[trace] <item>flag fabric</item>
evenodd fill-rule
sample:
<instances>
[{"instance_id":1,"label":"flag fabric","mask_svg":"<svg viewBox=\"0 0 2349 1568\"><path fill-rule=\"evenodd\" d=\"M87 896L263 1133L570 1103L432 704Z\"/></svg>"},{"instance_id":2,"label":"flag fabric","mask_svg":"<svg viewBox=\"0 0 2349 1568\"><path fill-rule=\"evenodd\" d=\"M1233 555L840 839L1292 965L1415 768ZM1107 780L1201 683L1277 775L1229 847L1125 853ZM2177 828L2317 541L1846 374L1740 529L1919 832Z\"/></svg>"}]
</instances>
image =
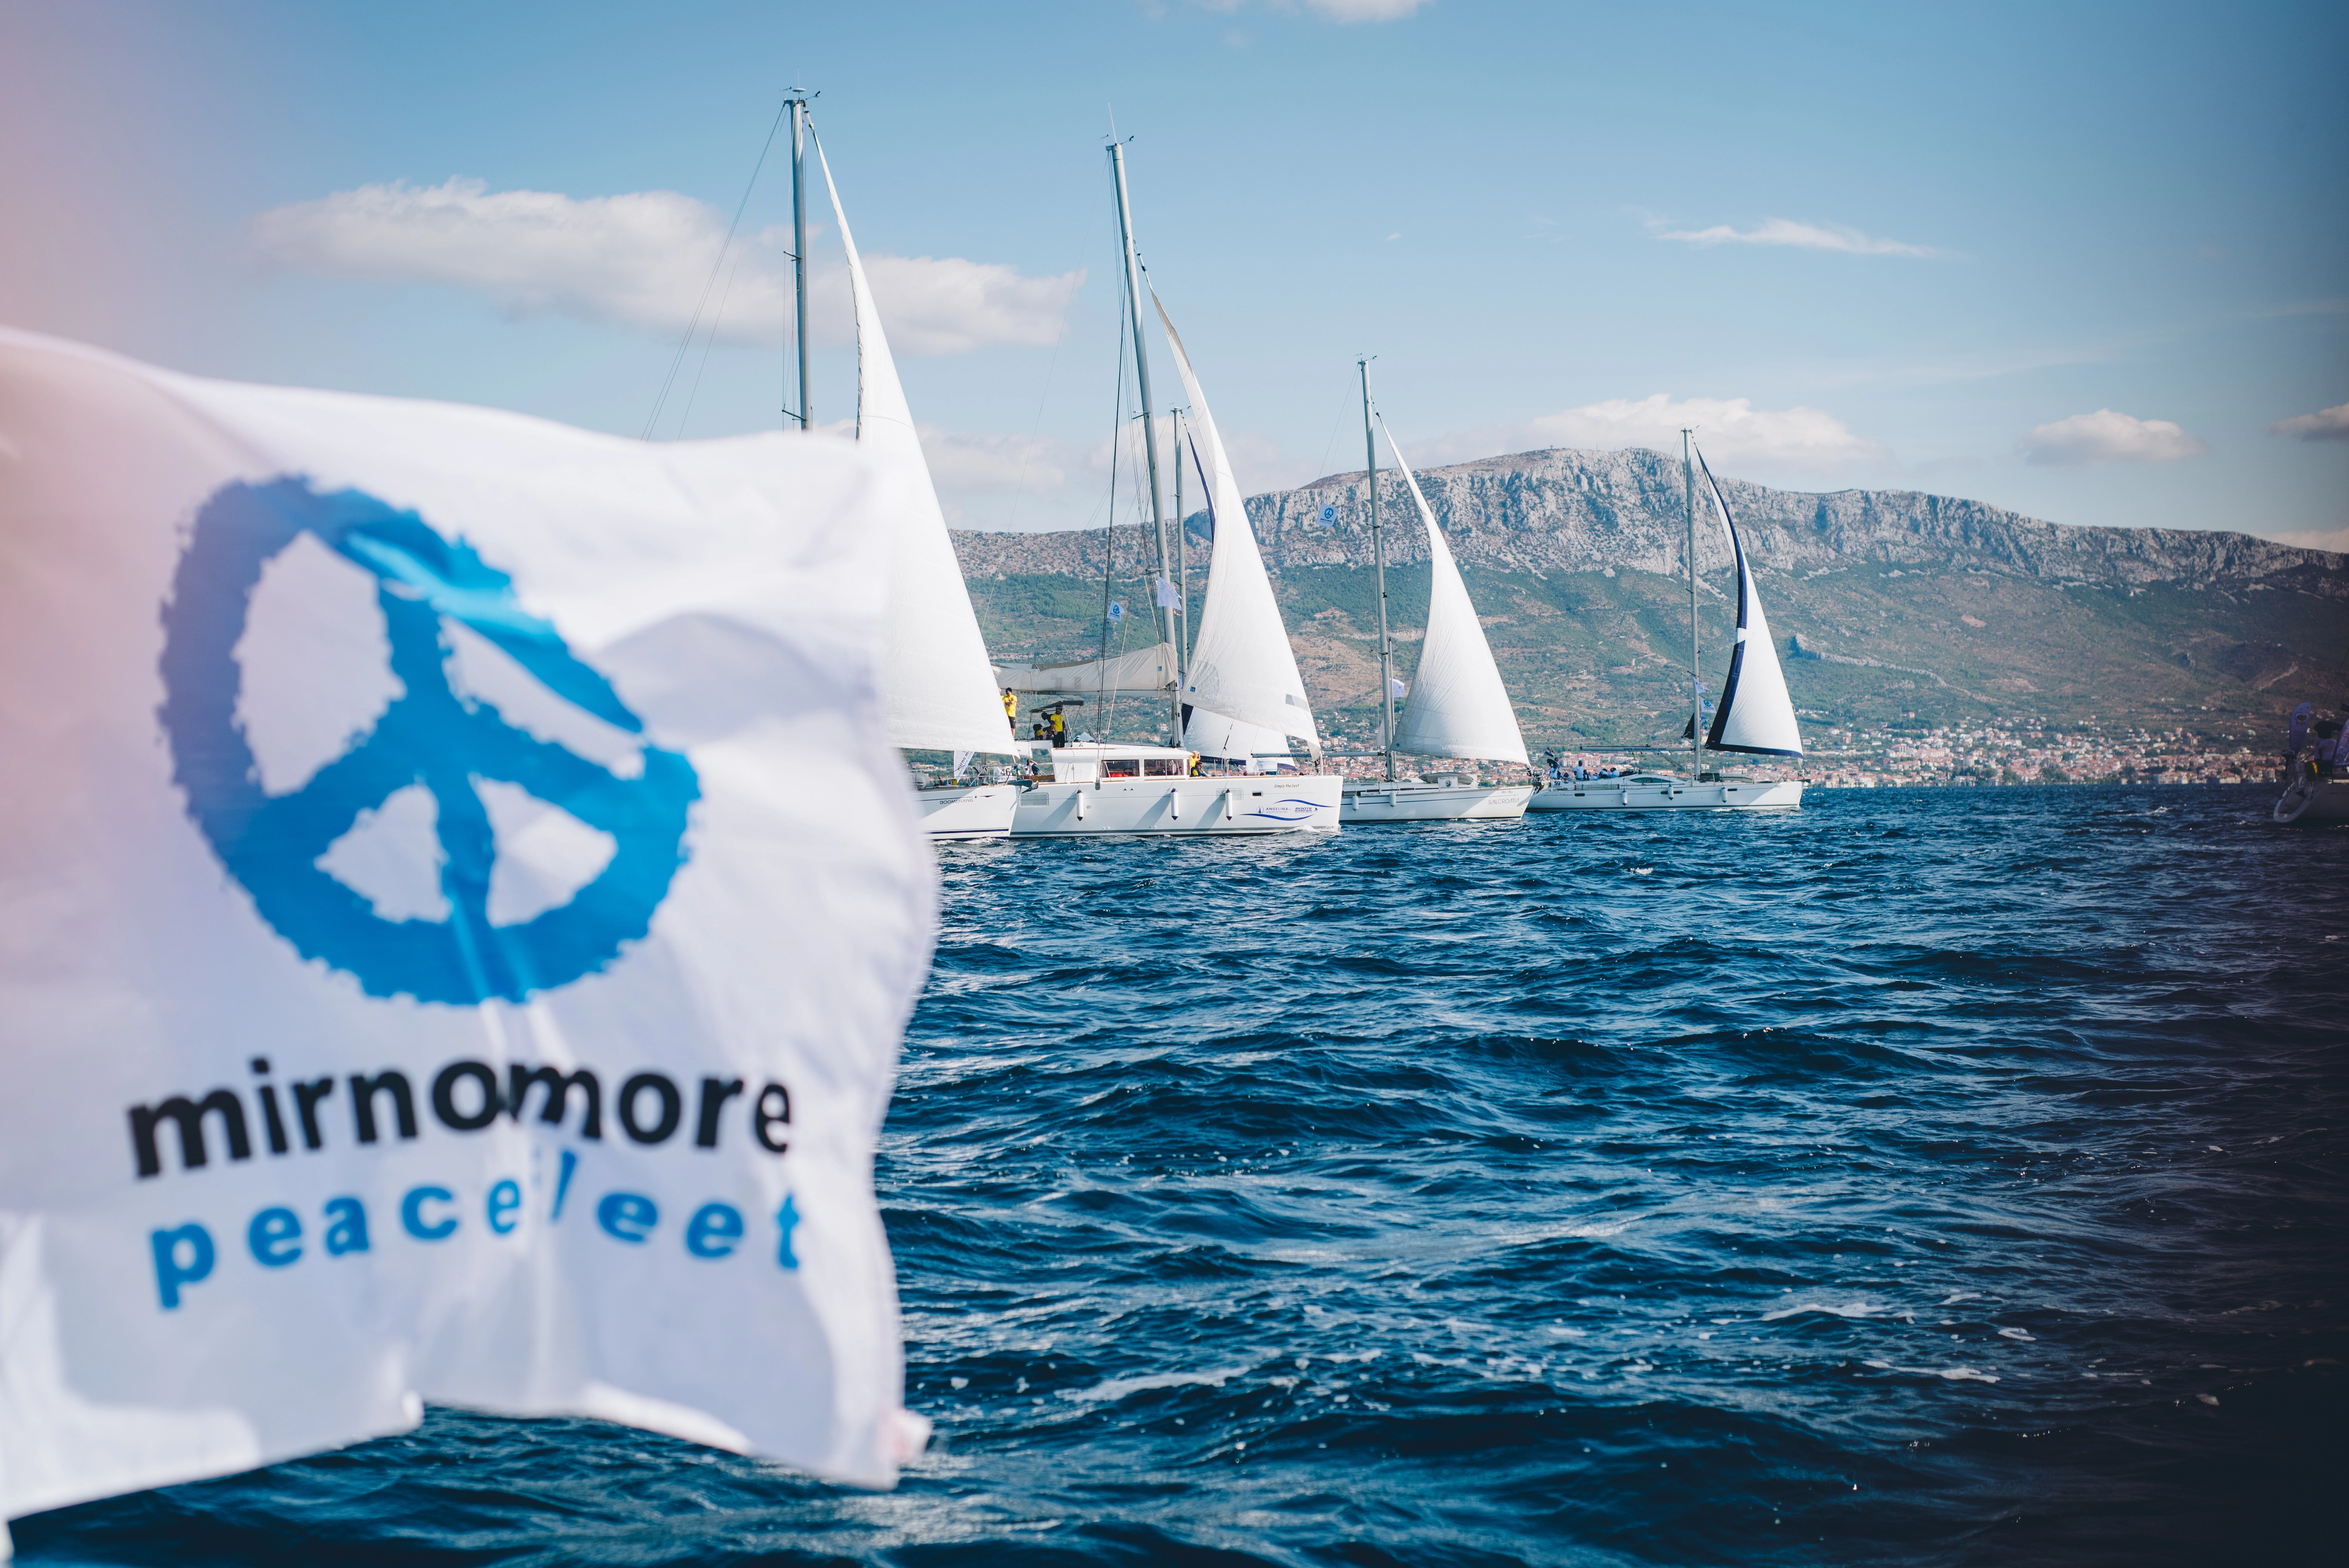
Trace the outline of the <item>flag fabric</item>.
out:
<instances>
[{"instance_id":1,"label":"flag fabric","mask_svg":"<svg viewBox=\"0 0 2349 1568\"><path fill-rule=\"evenodd\" d=\"M1162 574L1155 578L1154 601L1157 608L1171 609L1179 614L1182 611L1179 593L1173 582Z\"/></svg>"},{"instance_id":2,"label":"flag fabric","mask_svg":"<svg viewBox=\"0 0 2349 1568\"><path fill-rule=\"evenodd\" d=\"M934 878L902 770L874 717L887 527L903 482L847 442L793 434L657 447L479 408L202 381L41 337L0 332L0 1518L252 1467L415 1426L423 1402L606 1418L882 1487L926 1432L905 1410L894 1274L871 1184L874 1147L934 929Z\"/></svg>"}]
</instances>

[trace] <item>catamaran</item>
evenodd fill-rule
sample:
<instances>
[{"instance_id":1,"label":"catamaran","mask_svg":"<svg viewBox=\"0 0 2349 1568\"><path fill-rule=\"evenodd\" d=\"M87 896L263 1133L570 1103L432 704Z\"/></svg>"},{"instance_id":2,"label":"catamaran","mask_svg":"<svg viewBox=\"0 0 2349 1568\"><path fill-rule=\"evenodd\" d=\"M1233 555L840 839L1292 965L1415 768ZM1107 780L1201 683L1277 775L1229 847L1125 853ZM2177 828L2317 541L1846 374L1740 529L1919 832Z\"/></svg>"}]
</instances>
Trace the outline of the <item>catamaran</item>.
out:
<instances>
[{"instance_id":1,"label":"catamaran","mask_svg":"<svg viewBox=\"0 0 2349 1568\"><path fill-rule=\"evenodd\" d=\"M1471 773L1398 779L1395 753L1527 763L1527 758L1515 711L1459 570L1412 470L1368 392L1367 356L1357 362L1361 380L1368 489L1378 608L1384 779L1347 779L1340 815L1345 823L1415 822L1522 818L1535 791L1532 786L1483 781ZM1431 568L1430 608L1419 660L1400 728L1396 722L1394 678L1373 422L1383 431L1426 535Z\"/></svg>"},{"instance_id":2,"label":"catamaran","mask_svg":"<svg viewBox=\"0 0 2349 1568\"><path fill-rule=\"evenodd\" d=\"M1190 402L1191 449L1206 485L1215 542L1195 643L1181 630L1182 593L1172 579L1167 521L1162 509L1161 462L1143 323L1143 271L1134 244L1123 145L1108 148L1142 418L1150 521L1156 540L1155 648L1114 655L1105 643L1100 660L996 668L998 685L1030 696L1107 703L1123 696L1166 703L1165 745L1124 745L1102 739L1038 750L1033 760L1051 766L1052 778L1019 794L1010 831L1015 839L1101 834L1216 835L1337 830L1340 780L1300 770L1292 758L1298 740L1309 758L1319 755L1318 732L1237 482L1195 371L1164 307L1151 294ZM1235 774L1192 776L1189 766L1195 750L1240 770Z\"/></svg>"},{"instance_id":3,"label":"catamaran","mask_svg":"<svg viewBox=\"0 0 2349 1568\"><path fill-rule=\"evenodd\" d=\"M1017 748L909 407L832 173L810 121L806 99L792 99L801 427L810 422L807 336L804 152L812 144L845 252L859 353L855 438L905 472L912 493L891 545L886 643L880 682L889 740L899 748L949 750L960 776L974 755L1016 755ZM999 839L1009 834L1019 789L1009 783L966 783L959 779L916 788L924 829L936 840Z\"/></svg>"},{"instance_id":4,"label":"catamaran","mask_svg":"<svg viewBox=\"0 0 2349 1568\"><path fill-rule=\"evenodd\" d=\"M2313 703L2301 702L2290 716L2286 758L2286 788L2271 810L2271 820L2278 824L2313 827L2349 820L2349 769L2339 757L2342 748L2338 737L2329 742L2313 736ZM2323 748L2330 745L2330 758Z\"/></svg>"},{"instance_id":5,"label":"catamaran","mask_svg":"<svg viewBox=\"0 0 2349 1568\"><path fill-rule=\"evenodd\" d=\"M1693 432L1683 429L1691 596L1691 775L1685 779L1653 770L1617 779L1564 779L1534 795L1531 810L1628 810L1798 808L1805 789L1802 780L1740 780L1704 773L1701 750L1800 759L1803 754L1799 727L1748 561L1727 502L1690 438ZM1694 482L1700 469L1733 555L1738 587L1736 632L1728 673L1709 730L1702 726L1698 619Z\"/></svg>"}]
</instances>

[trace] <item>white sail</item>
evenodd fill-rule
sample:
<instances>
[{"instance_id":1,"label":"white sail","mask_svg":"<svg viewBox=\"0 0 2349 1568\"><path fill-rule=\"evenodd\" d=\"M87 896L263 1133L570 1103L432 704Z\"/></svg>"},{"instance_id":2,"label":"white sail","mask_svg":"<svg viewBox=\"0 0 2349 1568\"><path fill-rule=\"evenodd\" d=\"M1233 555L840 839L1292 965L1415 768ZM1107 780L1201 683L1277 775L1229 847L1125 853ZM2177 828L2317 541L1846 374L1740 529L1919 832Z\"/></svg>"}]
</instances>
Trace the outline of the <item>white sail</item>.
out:
<instances>
[{"instance_id":1,"label":"white sail","mask_svg":"<svg viewBox=\"0 0 2349 1568\"><path fill-rule=\"evenodd\" d=\"M1017 749L916 428L831 172L818 140L816 148L845 252L854 298L859 370L857 438L919 480L909 487L913 503L897 518L898 532L889 550L891 577L881 686L890 741L899 747L1009 753Z\"/></svg>"},{"instance_id":2,"label":"white sail","mask_svg":"<svg viewBox=\"0 0 2349 1568\"><path fill-rule=\"evenodd\" d=\"M1381 415L1378 421L1416 505L1427 536L1432 570L1430 607L1418 666L1395 739L1395 749L1422 755L1527 762L1527 758L1517 720L1479 619L1450 550L1416 480Z\"/></svg>"},{"instance_id":3,"label":"white sail","mask_svg":"<svg viewBox=\"0 0 2349 1568\"><path fill-rule=\"evenodd\" d=\"M1738 618L1734 652L1705 746L1713 750L1799 758L1803 753L1798 724L1748 562L1724 498L1699 452L1698 458L1717 512L1733 548L1738 580Z\"/></svg>"},{"instance_id":4,"label":"white sail","mask_svg":"<svg viewBox=\"0 0 2349 1568\"><path fill-rule=\"evenodd\" d=\"M993 666L995 686L1025 694L1164 696L1175 683L1177 668L1175 649L1172 644L1163 643L1112 657L1040 665L1015 665Z\"/></svg>"},{"instance_id":5,"label":"white sail","mask_svg":"<svg viewBox=\"0 0 2349 1568\"><path fill-rule=\"evenodd\" d=\"M1305 740L1313 756L1319 756L1319 738L1246 508L1213 418L1178 335L1153 293L1191 408L1191 434L1206 480L1214 540L1208 582L1182 697L1185 705Z\"/></svg>"},{"instance_id":6,"label":"white sail","mask_svg":"<svg viewBox=\"0 0 2349 1568\"><path fill-rule=\"evenodd\" d=\"M1185 745L1205 757L1244 764L1252 771L1278 770L1292 754L1292 744L1284 734L1256 725L1244 723L1208 709L1187 706L1185 710Z\"/></svg>"}]
</instances>

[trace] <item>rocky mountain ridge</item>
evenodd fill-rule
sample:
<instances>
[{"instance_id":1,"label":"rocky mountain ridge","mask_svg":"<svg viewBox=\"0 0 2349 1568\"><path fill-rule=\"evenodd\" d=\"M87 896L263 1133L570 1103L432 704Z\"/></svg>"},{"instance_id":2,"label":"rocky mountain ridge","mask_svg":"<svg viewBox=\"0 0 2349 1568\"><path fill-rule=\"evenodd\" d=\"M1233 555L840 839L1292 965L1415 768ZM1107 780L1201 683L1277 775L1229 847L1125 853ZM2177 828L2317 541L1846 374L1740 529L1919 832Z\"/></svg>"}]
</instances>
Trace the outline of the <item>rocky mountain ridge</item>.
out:
<instances>
[{"instance_id":1,"label":"rocky mountain ridge","mask_svg":"<svg viewBox=\"0 0 2349 1568\"><path fill-rule=\"evenodd\" d=\"M1801 575L1867 563L1882 570L1940 569L2132 589L2161 584L2296 589L2326 598L2349 599L2349 555L2290 547L2230 531L2056 525L1976 501L1912 491L1856 490L1825 493L1782 490L1724 476L1720 481L1761 572ZM1630 570L1665 574L1685 572L1684 490L1679 458L1644 449L1603 452L1555 448L1437 468L1418 476L1431 508L1461 564L1535 573ZM1247 499L1248 512L1274 570L1369 565L1372 562L1365 485L1360 469ZM975 578L1041 574L1100 576L1102 532L955 534L966 574ZM1424 560L1425 549L1399 475L1381 472L1379 500L1391 563ZM1728 548L1701 507L1698 551L1701 572L1725 570ZM1121 575L1155 548L1131 526L1113 543ZM1210 528L1204 511L1186 519L1195 569L1203 569Z\"/></svg>"}]
</instances>

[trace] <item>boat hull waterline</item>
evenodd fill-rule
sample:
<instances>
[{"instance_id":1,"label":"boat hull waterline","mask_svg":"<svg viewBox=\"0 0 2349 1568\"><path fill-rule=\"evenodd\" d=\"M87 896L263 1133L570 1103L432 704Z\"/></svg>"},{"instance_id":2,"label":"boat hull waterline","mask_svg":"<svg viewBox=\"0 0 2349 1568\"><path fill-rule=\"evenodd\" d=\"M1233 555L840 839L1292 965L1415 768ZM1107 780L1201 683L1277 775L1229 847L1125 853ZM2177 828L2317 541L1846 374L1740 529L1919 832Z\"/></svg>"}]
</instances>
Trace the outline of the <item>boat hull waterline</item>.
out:
<instances>
[{"instance_id":1,"label":"boat hull waterline","mask_svg":"<svg viewBox=\"0 0 2349 1568\"><path fill-rule=\"evenodd\" d=\"M924 789L916 792L922 830L936 841L1002 839L1009 834L1020 789L1009 783Z\"/></svg>"},{"instance_id":2,"label":"boat hull waterline","mask_svg":"<svg viewBox=\"0 0 2349 1568\"><path fill-rule=\"evenodd\" d=\"M1575 781L1542 789L1533 796L1527 810L1537 812L1587 810L1614 811L1788 809L1800 807L1805 786L1800 780L1692 783L1678 779L1666 780L1630 779Z\"/></svg>"},{"instance_id":3,"label":"boat hull waterline","mask_svg":"<svg viewBox=\"0 0 2349 1568\"><path fill-rule=\"evenodd\" d=\"M2282 825L2317 826L2349 820L2349 779L2317 779L2303 778L2289 786L2273 809L2271 820Z\"/></svg>"},{"instance_id":4,"label":"boat hull waterline","mask_svg":"<svg viewBox=\"0 0 2349 1568\"><path fill-rule=\"evenodd\" d=\"M1340 826L1340 779L1335 776L1258 776L1218 778L1109 779L1087 782L1038 784L1019 793L1009 835L1015 839L1114 836L1240 836L1302 832L1336 832Z\"/></svg>"},{"instance_id":5,"label":"boat hull waterline","mask_svg":"<svg viewBox=\"0 0 2349 1568\"><path fill-rule=\"evenodd\" d=\"M1349 783L1343 793L1340 820L1347 825L1464 820L1516 820L1524 815L1536 792L1531 786L1432 784L1399 782Z\"/></svg>"}]
</instances>

